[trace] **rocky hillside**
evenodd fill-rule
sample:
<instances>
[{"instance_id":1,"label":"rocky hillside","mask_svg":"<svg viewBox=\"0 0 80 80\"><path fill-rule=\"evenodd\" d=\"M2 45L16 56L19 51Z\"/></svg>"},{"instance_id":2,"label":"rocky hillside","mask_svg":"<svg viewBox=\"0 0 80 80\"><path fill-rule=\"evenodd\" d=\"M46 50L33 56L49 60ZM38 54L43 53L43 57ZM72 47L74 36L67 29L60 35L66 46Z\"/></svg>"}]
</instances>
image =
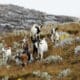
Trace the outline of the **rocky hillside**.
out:
<instances>
[{"instance_id":1,"label":"rocky hillside","mask_svg":"<svg viewBox=\"0 0 80 80\"><path fill-rule=\"evenodd\" d=\"M13 5L0 5L0 30L4 30L9 29L7 30L11 29L10 30L14 28L18 29L22 29L23 27L23 29L28 28L30 28L33 23L37 23L40 24L43 23L41 24L55 23L60 22L58 23L69 22L73 22L78 20L78 18L65 16L61 16L51 15L38 11L37 11L30 9L25 9L25 8Z\"/></svg>"}]
</instances>

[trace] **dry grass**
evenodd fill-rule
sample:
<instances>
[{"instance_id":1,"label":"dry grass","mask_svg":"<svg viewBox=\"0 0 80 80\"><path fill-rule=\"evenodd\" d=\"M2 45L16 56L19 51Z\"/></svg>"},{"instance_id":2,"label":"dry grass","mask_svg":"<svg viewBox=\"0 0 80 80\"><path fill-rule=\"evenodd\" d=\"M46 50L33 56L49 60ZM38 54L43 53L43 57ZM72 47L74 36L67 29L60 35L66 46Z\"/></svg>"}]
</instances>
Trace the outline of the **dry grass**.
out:
<instances>
[{"instance_id":1,"label":"dry grass","mask_svg":"<svg viewBox=\"0 0 80 80\"><path fill-rule=\"evenodd\" d=\"M16 66L10 66L12 67L8 69L4 66L0 68L0 76L3 77L1 76L6 76L6 75L10 76L11 79L9 80L17 80L15 79L19 77L23 79L21 80L42 80L42 79L35 77L29 74L31 73L31 72L36 70L45 71L51 74L52 76L53 74L53 79L51 80L58 80L56 77L58 73L62 70L66 68L70 68L72 71L71 75L60 80L80 80L80 62L77 62L80 60L80 56L75 57L74 52L74 47L75 49L76 45L80 45L80 43L75 43L74 41L72 45L68 45L63 48L54 48L52 43L51 42L49 38L48 39L49 49L47 53L46 53L44 57L46 57L50 55L55 55L57 54L63 57L64 60L65 61L59 64L46 64L37 62L31 63L33 64L28 64L25 68L25 70L22 70L22 67ZM79 34L79 29L80 31L79 27L80 29L80 24L78 23L71 23L67 24L62 24L61 26L61 24L57 26L60 26L59 30L64 31L68 31L68 30L72 31L76 31L77 29L78 33L76 34ZM6 43L10 45L12 45L13 41L18 41L22 39L24 37L20 35L18 36L14 36L14 35L12 36L5 37L2 39L5 39ZM43 37L45 34L45 36L49 34L52 27L50 26L51 27L43 28L42 30L43 32L42 31ZM65 25L65 29L64 27Z\"/></svg>"}]
</instances>

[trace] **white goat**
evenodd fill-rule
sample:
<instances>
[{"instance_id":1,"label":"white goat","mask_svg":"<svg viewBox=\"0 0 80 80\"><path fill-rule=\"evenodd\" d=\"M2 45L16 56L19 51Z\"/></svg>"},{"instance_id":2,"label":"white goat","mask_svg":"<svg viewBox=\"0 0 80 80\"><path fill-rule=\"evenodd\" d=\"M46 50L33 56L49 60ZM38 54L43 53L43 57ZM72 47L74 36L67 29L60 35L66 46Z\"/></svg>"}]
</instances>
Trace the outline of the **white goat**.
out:
<instances>
[{"instance_id":1,"label":"white goat","mask_svg":"<svg viewBox=\"0 0 80 80\"><path fill-rule=\"evenodd\" d=\"M54 27L51 31L51 40L54 44L55 43L59 41L59 34Z\"/></svg>"},{"instance_id":2,"label":"white goat","mask_svg":"<svg viewBox=\"0 0 80 80\"><path fill-rule=\"evenodd\" d=\"M36 47L38 50L38 58L40 54L41 58L40 58L42 61L44 52L48 51L48 45L46 40L45 39L44 37L39 43L37 42L35 43Z\"/></svg>"},{"instance_id":3,"label":"white goat","mask_svg":"<svg viewBox=\"0 0 80 80\"><path fill-rule=\"evenodd\" d=\"M8 49L2 48L3 56L2 54L3 58L3 62L5 62L5 65L10 57L11 59L11 47L8 47Z\"/></svg>"},{"instance_id":4,"label":"white goat","mask_svg":"<svg viewBox=\"0 0 80 80\"><path fill-rule=\"evenodd\" d=\"M37 37L40 32L40 28L43 27L38 25L39 24L34 24L31 28L30 32L30 36L33 38Z\"/></svg>"},{"instance_id":5,"label":"white goat","mask_svg":"<svg viewBox=\"0 0 80 80\"><path fill-rule=\"evenodd\" d=\"M40 31L40 26L36 24L34 24L31 29L31 36L37 36L37 35Z\"/></svg>"}]
</instances>

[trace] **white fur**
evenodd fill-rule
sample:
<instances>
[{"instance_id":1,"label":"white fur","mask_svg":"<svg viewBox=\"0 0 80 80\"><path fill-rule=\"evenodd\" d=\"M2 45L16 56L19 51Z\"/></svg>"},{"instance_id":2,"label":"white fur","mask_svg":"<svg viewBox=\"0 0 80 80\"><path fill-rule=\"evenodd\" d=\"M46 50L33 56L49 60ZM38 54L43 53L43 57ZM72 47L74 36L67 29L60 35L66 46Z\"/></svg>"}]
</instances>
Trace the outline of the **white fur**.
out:
<instances>
[{"instance_id":1,"label":"white fur","mask_svg":"<svg viewBox=\"0 0 80 80\"><path fill-rule=\"evenodd\" d=\"M55 28L54 28L50 31L52 31L51 34L51 40L53 43L57 41L59 41L59 36L60 38L59 32L55 31Z\"/></svg>"},{"instance_id":2,"label":"white fur","mask_svg":"<svg viewBox=\"0 0 80 80\"><path fill-rule=\"evenodd\" d=\"M43 56L44 52L48 51L48 45L46 40L44 39L46 38L42 39L39 43L39 46L37 43L37 46L36 46L38 50L38 58L40 54L41 58L42 60L43 58Z\"/></svg>"},{"instance_id":3,"label":"white fur","mask_svg":"<svg viewBox=\"0 0 80 80\"><path fill-rule=\"evenodd\" d=\"M55 28L52 29L51 37L51 41L57 43L55 42L59 42L70 37L70 35L66 32L61 32L55 31Z\"/></svg>"},{"instance_id":4,"label":"white fur","mask_svg":"<svg viewBox=\"0 0 80 80\"><path fill-rule=\"evenodd\" d=\"M31 36L33 36L37 35L37 31L36 26L39 27L40 30L40 26L36 24L34 24L31 29Z\"/></svg>"},{"instance_id":5,"label":"white fur","mask_svg":"<svg viewBox=\"0 0 80 80\"><path fill-rule=\"evenodd\" d=\"M6 64L8 60L11 56L11 47L7 48L9 49L2 48L3 54L3 62L4 60Z\"/></svg>"}]
</instances>

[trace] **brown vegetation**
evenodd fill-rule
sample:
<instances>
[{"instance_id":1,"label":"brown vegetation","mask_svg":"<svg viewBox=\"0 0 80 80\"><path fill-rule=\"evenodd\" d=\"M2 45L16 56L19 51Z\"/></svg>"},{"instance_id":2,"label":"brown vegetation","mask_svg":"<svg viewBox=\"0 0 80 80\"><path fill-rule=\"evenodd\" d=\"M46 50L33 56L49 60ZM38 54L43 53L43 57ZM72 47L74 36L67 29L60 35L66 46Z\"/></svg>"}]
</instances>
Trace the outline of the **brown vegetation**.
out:
<instances>
[{"instance_id":1,"label":"brown vegetation","mask_svg":"<svg viewBox=\"0 0 80 80\"><path fill-rule=\"evenodd\" d=\"M28 64L25 68L25 70L22 70L22 67L18 66L15 65L10 67L9 69L4 66L0 68L0 74L1 78L3 76L8 76L6 75L10 76L10 80L17 80L19 78L22 80L43 80L39 78L32 75L31 74L32 71L40 70L41 71L45 71L49 73L53 76L53 79L51 80L58 80L56 77L60 71L66 68L70 68L72 71L71 75L67 76L69 77L65 77L62 79L59 80L80 80L80 56L77 56L77 58L74 54L74 47L75 49L76 45L80 45L80 43L73 42L73 44L71 45L67 45L63 48L59 47L60 48L54 48L52 43L51 42L49 38L48 39L49 49L47 53L46 53L44 57L46 57L50 55L55 55L57 54L63 57L63 62L58 64L57 63L55 64L46 64L38 62L35 62L31 64ZM79 36L80 28L80 24L78 23L69 23L67 24L63 24L59 25L58 24L59 28L60 31L64 31L68 32L69 31L73 32L74 35L77 30L79 32L77 33ZM22 39L24 37L20 35L21 36L16 36L12 35L14 36L5 37L4 40L8 43L6 44L12 45L13 41L18 41ZM45 34L49 34L51 28L49 27L41 29L45 32L42 32Z\"/></svg>"}]
</instances>

